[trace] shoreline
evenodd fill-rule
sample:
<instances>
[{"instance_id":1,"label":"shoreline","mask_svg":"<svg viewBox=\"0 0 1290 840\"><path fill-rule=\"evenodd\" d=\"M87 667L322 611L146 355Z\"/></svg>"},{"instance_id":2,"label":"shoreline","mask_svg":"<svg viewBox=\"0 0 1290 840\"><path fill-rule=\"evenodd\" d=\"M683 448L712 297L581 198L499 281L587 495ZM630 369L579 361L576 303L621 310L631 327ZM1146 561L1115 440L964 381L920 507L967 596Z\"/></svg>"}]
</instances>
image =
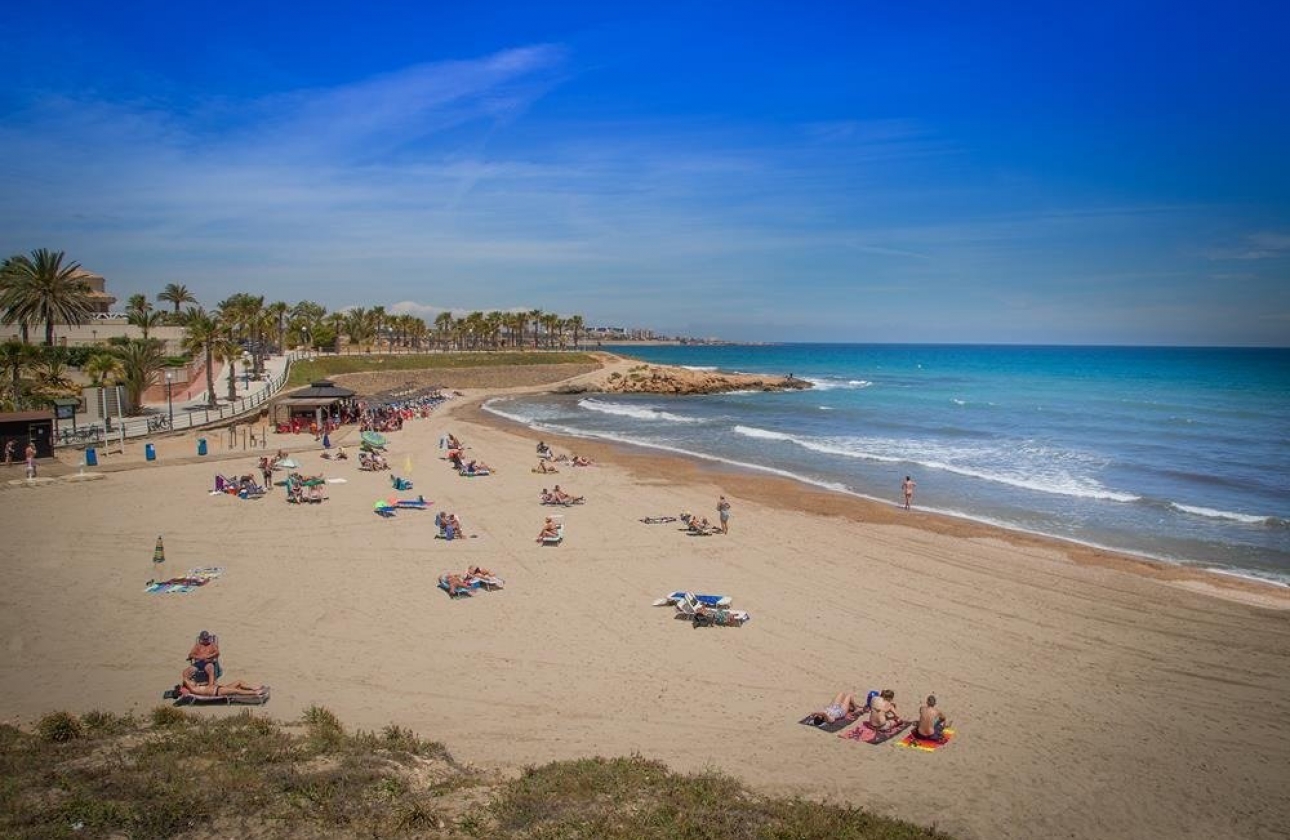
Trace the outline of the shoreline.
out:
<instances>
[{"instance_id":1,"label":"shoreline","mask_svg":"<svg viewBox=\"0 0 1290 840\"><path fill-rule=\"evenodd\" d=\"M501 394L469 395L467 403L453 407L459 412L467 412L471 420L505 431L521 430L560 442L565 448L599 453L607 460L633 456L665 462L685 463L698 472L701 465L725 482L738 482L741 477L789 484L740 491L764 504L843 517L856 522L899 524L963 538L1002 538L1020 547L1061 551L1077 564L1114 569L1216 597L1274 610L1290 610L1290 585L1237 571L1198 566L1041 533L1027 531L947 513L915 509L907 513L901 506L852 492L827 488L802 479L785 477L753 465L743 466L716 459L659 449L643 444L533 430L522 422L485 408L485 404ZM800 493L811 507L783 503L784 497ZM550 389L536 388L510 391L505 396L556 392Z\"/></svg>"}]
</instances>

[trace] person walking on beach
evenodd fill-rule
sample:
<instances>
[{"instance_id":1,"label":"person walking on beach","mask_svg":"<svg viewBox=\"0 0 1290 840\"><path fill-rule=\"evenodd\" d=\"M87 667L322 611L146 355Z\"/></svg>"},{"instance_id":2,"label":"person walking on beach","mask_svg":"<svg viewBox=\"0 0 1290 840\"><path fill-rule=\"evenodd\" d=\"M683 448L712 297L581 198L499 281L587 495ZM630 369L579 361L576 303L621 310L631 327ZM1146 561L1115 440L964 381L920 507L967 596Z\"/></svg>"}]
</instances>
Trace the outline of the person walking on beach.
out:
<instances>
[{"instance_id":1,"label":"person walking on beach","mask_svg":"<svg viewBox=\"0 0 1290 840\"><path fill-rule=\"evenodd\" d=\"M906 510L910 510L916 484L911 476L907 475L902 484L902 489L904 497Z\"/></svg>"},{"instance_id":2,"label":"person walking on beach","mask_svg":"<svg viewBox=\"0 0 1290 840\"><path fill-rule=\"evenodd\" d=\"M4 462L6 466L13 463L16 452L16 441L12 439L7 441L4 450Z\"/></svg>"},{"instance_id":3,"label":"person walking on beach","mask_svg":"<svg viewBox=\"0 0 1290 840\"><path fill-rule=\"evenodd\" d=\"M717 506L717 510L719 515L721 530L723 534L728 534L729 520L731 506L723 494L719 499Z\"/></svg>"},{"instance_id":4,"label":"person walking on beach","mask_svg":"<svg viewBox=\"0 0 1290 840\"><path fill-rule=\"evenodd\" d=\"M37 470L36 461L37 451L34 442L29 442L25 450L26 472L27 479L35 479Z\"/></svg>"}]
</instances>

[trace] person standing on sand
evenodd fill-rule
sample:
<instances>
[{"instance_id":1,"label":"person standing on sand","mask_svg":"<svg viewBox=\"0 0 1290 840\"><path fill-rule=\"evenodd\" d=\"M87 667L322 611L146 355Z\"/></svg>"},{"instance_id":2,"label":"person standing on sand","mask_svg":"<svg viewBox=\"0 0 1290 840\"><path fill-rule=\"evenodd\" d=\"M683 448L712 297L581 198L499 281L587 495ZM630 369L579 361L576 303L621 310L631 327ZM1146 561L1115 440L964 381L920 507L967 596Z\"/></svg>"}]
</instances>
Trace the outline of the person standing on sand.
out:
<instances>
[{"instance_id":1,"label":"person standing on sand","mask_svg":"<svg viewBox=\"0 0 1290 840\"><path fill-rule=\"evenodd\" d=\"M719 515L721 530L723 534L728 534L728 525L731 505L722 494L719 499L717 510Z\"/></svg>"},{"instance_id":2,"label":"person standing on sand","mask_svg":"<svg viewBox=\"0 0 1290 840\"><path fill-rule=\"evenodd\" d=\"M910 510L916 484L911 476L907 475L902 484L902 489L904 497L906 510Z\"/></svg>"},{"instance_id":3,"label":"person standing on sand","mask_svg":"<svg viewBox=\"0 0 1290 840\"><path fill-rule=\"evenodd\" d=\"M16 452L16 440L10 439L6 444L4 450L4 462L6 466L13 463Z\"/></svg>"},{"instance_id":4,"label":"person standing on sand","mask_svg":"<svg viewBox=\"0 0 1290 840\"><path fill-rule=\"evenodd\" d=\"M29 442L25 450L26 472L27 479L35 479L37 470L36 463L37 451L34 442Z\"/></svg>"}]
</instances>

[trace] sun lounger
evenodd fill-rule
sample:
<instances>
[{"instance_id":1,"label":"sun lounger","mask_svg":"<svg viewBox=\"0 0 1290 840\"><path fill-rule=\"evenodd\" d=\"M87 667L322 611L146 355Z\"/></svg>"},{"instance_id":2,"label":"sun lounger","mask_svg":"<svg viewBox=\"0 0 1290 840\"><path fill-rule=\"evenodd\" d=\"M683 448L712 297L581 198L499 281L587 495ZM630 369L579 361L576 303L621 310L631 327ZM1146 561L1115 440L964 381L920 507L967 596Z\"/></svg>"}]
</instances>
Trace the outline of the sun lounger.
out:
<instances>
[{"instance_id":1,"label":"sun lounger","mask_svg":"<svg viewBox=\"0 0 1290 840\"><path fill-rule=\"evenodd\" d=\"M683 593L683 597L676 605L678 616L689 620L695 628L706 626L740 626L750 620L750 616L746 611L708 607L701 602L691 593Z\"/></svg>"},{"instance_id":2,"label":"sun lounger","mask_svg":"<svg viewBox=\"0 0 1290 840\"><path fill-rule=\"evenodd\" d=\"M251 705L262 705L268 702L270 698L269 686L265 686L263 693L256 695L231 695L214 697L201 695L194 695L181 685L163 693L163 699L173 699L176 706Z\"/></svg>"},{"instance_id":3,"label":"sun lounger","mask_svg":"<svg viewBox=\"0 0 1290 840\"><path fill-rule=\"evenodd\" d=\"M551 536L543 537L541 541L543 545L554 545L558 546L563 541L563 522L560 521L561 517L551 517L556 520L556 536Z\"/></svg>"},{"instance_id":4,"label":"sun lounger","mask_svg":"<svg viewBox=\"0 0 1290 840\"><path fill-rule=\"evenodd\" d=\"M419 496L415 499L400 499L392 500L392 507L403 509L426 510L432 503L425 500L423 496Z\"/></svg>"},{"instance_id":5,"label":"sun lounger","mask_svg":"<svg viewBox=\"0 0 1290 840\"><path fill-rule=\"evenodd\" d=\"M662 606L675 605L683 600L687 594L691 594L700 604L710 607L728 607L732 600L731 596L719 595L686 593L685 591L677 591L653 601L653 606Z\"/></svg>"},{"instance_id":6,"label":"sun lounger","mask_svg":"<svg viewBox=\"0 0 1290 840\"><path fill-rule=\"evenodd\" d=\"M478 588L467 582L467 586L454 588L447 580L449 573L446 572L439 577L438 583L438 587L447 593L451 599L455 599L463 597L471 597L473 589Z\"/></svg>"},{"instance_id":7,"label":"sun lounger","mask_svg":"<svg viewBox=\"0 0 1290 840\"><path fill-rule=\"evenodd\" d=\"M491 475L491 470L479 470L479 469L471 471L464 468L458 471L459 475L463 477L485 477Z\"/></svg>"}]
</instances>

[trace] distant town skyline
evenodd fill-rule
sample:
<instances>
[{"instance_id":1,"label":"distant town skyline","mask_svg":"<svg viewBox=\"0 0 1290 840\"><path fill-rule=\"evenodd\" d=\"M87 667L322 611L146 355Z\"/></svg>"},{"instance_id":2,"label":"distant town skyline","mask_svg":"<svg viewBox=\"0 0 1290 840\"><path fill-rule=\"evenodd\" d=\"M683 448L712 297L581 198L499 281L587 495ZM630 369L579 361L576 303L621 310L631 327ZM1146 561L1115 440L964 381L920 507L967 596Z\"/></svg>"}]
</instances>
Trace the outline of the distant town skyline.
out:
<instances>
[{"instance_id":1,"label":"distant town skyline","mask_svg":"<svg viewBox=\"0 0 1290 840\"><path fill-rule=\"evenodd\" d=\"M118 300L183 282L208 306L239 290L337 308L378 305L431 320L437 312L538 310L687 337L769 341L1209 345L1290 345L1290 76L1283 55L1290 14L1284 4L1246 0L1210 7L1135 0L1046 7L1002 1L987 3L746 4L737 10L699 5L560 3L386 9L326 2L305 13L287 7L61 4L20 4L0 11L7 44L0 96L0 249L5 255L52 247L105 278Z\"/></svg>"}]
</instances>

